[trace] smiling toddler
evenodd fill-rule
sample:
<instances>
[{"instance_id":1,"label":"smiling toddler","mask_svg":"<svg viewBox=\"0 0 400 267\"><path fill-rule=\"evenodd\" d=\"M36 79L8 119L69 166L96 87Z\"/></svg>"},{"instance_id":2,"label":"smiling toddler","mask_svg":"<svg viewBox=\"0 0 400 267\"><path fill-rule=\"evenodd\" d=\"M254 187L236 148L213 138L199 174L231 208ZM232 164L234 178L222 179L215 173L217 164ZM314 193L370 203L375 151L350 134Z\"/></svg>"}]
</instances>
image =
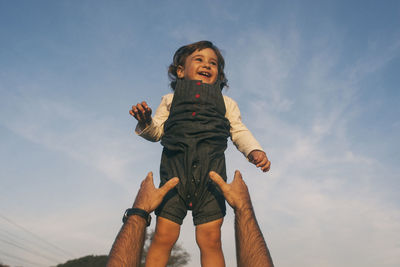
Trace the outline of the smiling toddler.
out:
<instances>
[{"instance_id":1,"label":"smiling toddler","mask_svg":"<svg viewBox=\"0 0 400 267\"><path fill-rule=\"evenodd\" d=\"M147 255L146 266L166 266L172 248L179 236L181 225L188 210L192 211L193 221L196 228L196 240L200 249L202 266L225 266L221 243L221 228L226 211L225 200L219 189L209 178L209 171L216 171L226 180L225 152L229 136L235 145L247 158L264 172L269 171L270 163L265 153L259 144L241 120L240 111L235 101L221 93L222 89L227 85L227 79L224 72L225 61L217 47L209 41L202 41L183 46L177 50L168 71L173 93L164 96L152 119L151 115L152 111L145 101L132 107L130 114L139 120L135 132L147 140L155 142L160 140L163 147L160 169L160 186L173 177L178 177L180 181L176 188L170 191L156 211L157 218L156 231Z\"/></svg>"}]
</instances>

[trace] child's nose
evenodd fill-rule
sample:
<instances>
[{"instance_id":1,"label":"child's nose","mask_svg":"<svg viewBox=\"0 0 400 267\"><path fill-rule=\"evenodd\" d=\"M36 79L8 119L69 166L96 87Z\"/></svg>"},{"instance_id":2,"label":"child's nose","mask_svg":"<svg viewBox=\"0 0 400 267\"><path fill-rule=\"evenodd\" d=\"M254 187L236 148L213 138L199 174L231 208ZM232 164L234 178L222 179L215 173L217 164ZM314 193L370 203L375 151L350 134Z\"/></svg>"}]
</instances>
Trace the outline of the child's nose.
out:
<instances>
[{"instance_id":1,"label":"child's nose","mask_svg":"<svg viewBox=\"0 0 400 267\"><path fill-rule=\"evenodd\" d=\"M206 62L205 61L203 67L208 68L206 69L210 69L210 63Z\"/></svg>"}]
</instances>

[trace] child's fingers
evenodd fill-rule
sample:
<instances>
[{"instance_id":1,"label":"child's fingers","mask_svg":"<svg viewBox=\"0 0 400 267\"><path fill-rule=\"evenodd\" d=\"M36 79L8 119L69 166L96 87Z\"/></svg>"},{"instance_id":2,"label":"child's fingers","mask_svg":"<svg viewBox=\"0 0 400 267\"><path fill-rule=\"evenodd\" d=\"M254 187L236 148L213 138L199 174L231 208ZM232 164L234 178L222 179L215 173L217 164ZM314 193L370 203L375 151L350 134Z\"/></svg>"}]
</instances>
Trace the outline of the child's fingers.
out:
<instances>
[{"instance_id":1,"label":"child's fingers","mask_svg":"<svg viewBox=\"0 0 400 267\"><path fill-rule=\"evenodd\" d=\"M148 110L149 108L146 102L144 100L141 104L141 106L145 109L143 110Z\"/></svg>"},{"instance_id":2,"label":"child's fingers","mask_svg":"<svg viewBox=\"0 0 400 267\"><path fill-rule=\"evenodd\" d=\"M144 100L141 104L141 105L143 108L145 112L144 113L144 118L147 122L151 117L151 115L152 111L150 107L149 107L145 101Z\"/></svg>"},{"instance_id":3,"label":"child's fingers","mask_svg":"<svg viewBox=\"0 0 400 267\"><path fill-rule=\"evenodd\" d=\"M266 172L270 170L271 163L268 159L267 162L263 167L262 165L261 170L264 172Z\"/></svg>"},{"instance_id":4,"label":"child's fingers","mask_svg":"<svg viewBox=\"0 0 400 267\"><path fill-rule=\"evenodd\" d=\"M145 113L143 115L143 119L144 117L145 121L149 121L151 119L151 115L152 111L148 106L146 110L145 108Z\"/></svg>"},{"instance_id":5,"label":"child's fingers","mask_svg":"<svg viewBox=\"0 0 400 267\"><path fill-rule=\"evenodd\" d=\"M140 103L139 102L136 106L138 112L137 113L139 119L138 120L142 122L148 121L147 120L146 115L146 111L142 104Z\"/></svg>"},{"instance_id":6,"label":"child's fingers","mask_svg":"<svg viewBox=\"0 0 400 267\"><path fill-rule=\"evenodd\" d=\"M137 105L132 106L132 109L128 112L137 119L139 123L147 123L151 121L151 115L152 111L150 107L149 108L147 104L144 100L142 103L137 103Z\"/></svg>"},{"instance_id":7,"label":"child's fingers","mask_svg":"<svg viewBox=\"0 0 400 267\"><path fill-rule=\"evenodd\" d=\"M260 160L259 160L256 166L259 167L261 167L267 164L268 160L266 157L264 157Z\"/></svg>"},{"instance_id":8,"label":"child's fingers","mask_svg":"<svg viewBox=\"0 0 400 267\"><path fill-rule=\"evenodd\" d=\"M140 121L143 122L149 122L151 119L151 115L152 111L150 107L149 108L147 104L144 100L142 103L138 103L136 106L138 111L138 117L140 117Z\"/></svg>"},{"instance_id":9,"label":"child's fingers","mask_svg":"<svg viewBox=\"0 0 400 267\"><path fill-rule=\"evenodd\" d=\"M252 163L256 165L260 164L266 156L265 152L261 151L258 151L257 150L253 151L250 155L249 158Z\"/></svg>"},{"instance_id":10,"label":"child's fingers","mask_svg":"<svg viewBox=\"0 0 400 267\"><path fill-rule=\"evenodd\" d=\"M139 112L139 114L144 114L145 112L145 110L142 104L141 103L137 103L136 107Z\"/></svg>"},{"instance_id":11,"label":"child's fingers","mask_svg":"<svg viewBox=\"0 0 400 267\"><path fill-rule=\"evenodd\" d=\"M140 121L139 112L137 108L135 107L137 106L132 106L132 109L128 112L139 121Z\"/></svg>"},{"instance_id":12,"label":"child's fingers","mask_svg":"<svg viewBox=\"0 0 400 267\"><path fill-rule=\"evenodd\" d=\"M256 156L255 156L253 160L253 163L257 165L261 163L263 158L264 157Z\"/></svg>"},{"instance_id":13,"label":"child's fingers","mask_svg":"<svg viewBox=\"0 0 400 267\"><path fill-rule=\"evenodd\" d=\"M146 111L146 115L147 117L151 117L152 111L153 110L149 107L147 107Z\"/></svg>"}]
</instances>

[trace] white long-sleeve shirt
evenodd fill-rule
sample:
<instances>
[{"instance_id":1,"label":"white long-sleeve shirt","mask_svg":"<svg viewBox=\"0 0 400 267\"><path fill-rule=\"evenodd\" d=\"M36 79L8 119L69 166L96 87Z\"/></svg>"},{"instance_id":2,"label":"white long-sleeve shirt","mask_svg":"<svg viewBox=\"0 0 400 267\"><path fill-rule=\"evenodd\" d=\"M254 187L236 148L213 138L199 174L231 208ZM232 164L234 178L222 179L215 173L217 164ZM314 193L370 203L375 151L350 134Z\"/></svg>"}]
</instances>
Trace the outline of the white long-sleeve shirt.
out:
<instances>
[{"instance_id":1,"label":"white long-sleeve shirt","mask_svg":"<svg viewBox=\"0 0 400 267\"><path fill-rule=\"evenodd\" d=\"M259 143L245 125L242 123L241 118L240 111L236 102L229 97L224 95L223 98L225 103L226 111L225 117L230 121L230 136L232 141L239 151L243 153L245 157L248 157L249 153L255 150L263 150ZM136 126L135 133L149 141L156 142L160 140L164 133L164 124L169 115L174 93L169 93L171 94L164 95L160 104L156 111L154 116L152 119L151 124L144 128L141 128L139 124Z\"/></svg>"}]
</instances>

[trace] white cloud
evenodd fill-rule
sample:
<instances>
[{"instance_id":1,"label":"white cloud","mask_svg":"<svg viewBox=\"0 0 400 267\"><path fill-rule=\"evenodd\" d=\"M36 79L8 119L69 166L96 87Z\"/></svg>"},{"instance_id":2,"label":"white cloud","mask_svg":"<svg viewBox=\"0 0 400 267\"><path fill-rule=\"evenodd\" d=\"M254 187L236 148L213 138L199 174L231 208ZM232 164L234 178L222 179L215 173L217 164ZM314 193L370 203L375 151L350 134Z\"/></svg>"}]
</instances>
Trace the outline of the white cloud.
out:
<instances>
[{"instance_id":1,"label":"white cloud","mask_svg":"<svg viewBox=\"0 0 400 267\"><path fill-rule=\"evenodd\" d=\"M109 178L120 182L129 177L129 164L147 156L150 151L143 146L144 142L140 142L133 132L134 120L132 120L132 126L129 132L123 132L115 119L111 117L101 118L97 116L95 111L88 110L60 99L56 100L24 94L18 96L14 95L10 96L3 102L1 123L16 134L30 141L41 145L49 149L57 151L94 168L103 173Z\"/></svg>"},{"instance_id":2,"label":"white cloud","mask_svg":"<svg viewBox=\"0 0 400 267\"><path fill-rule=\"evenodd\" d=\"M308 266L397 266L399 262L399 207L388 202L385 195L398 187L396 170L388 169L383 159L375 158L374 153L364 154L355 148L349 135L354 129L352 124L365 108L358 105L355 96L365 88L359 86L369 75L377 72L399 54L399 41L384 45L378 40L371 41L356 61L349 62L340 44L344 37L330 27L324 36L306 40L295 27L289 30L269 25L267 30L246 31L241 27L225 48L232 90L228 91L239 103L245 121L266 150L272 162L270 174L262 174L231 147L227 152L228 178L232 178L234 168L241 170L250 189L258 220L271 249L276 265L285 266L303 265ZM0 124L29 141L68 156L103 173L113 181L128 185L127 192L135 192L138 184L129 181L132 166L158 166L159 153L155 147L125 132L113 117L97 117L98 113L70 101L28 94L30 84L19 91L2 94L0 113ZM37 230L72 248L82 246L88 254L98 251L108 251L110 236L117 233L121 214L109 207L94 217L87 216L93 206L102 205L110 200L105 199L102 203L91 203L72 212L59 213L39 218L24 218ZM176 26L172 32L166 34L182 43L208 38L209 24L199 25L187 23ZM223 243L228 264L235 261L232 213L228 213L223 230ZM185 223L180 240L190 252L198 251L194 239L194 229L189 215ZM384 185L385 190L377 189L386 174L397 183ZM228 13L222 13L226 20L235 21L236 17ZM198 254L193 253L192 267L199 263ZM120 41L132 41L118 35ZM118 218L118 225L110 218ZM115 54L106 62L115 60ZM126 45L116 46L123 49Z\"/></svg>"},{"instance_id":3,"label":"white cloud","mask_svg":"<svg viewBox=\"0 0 400 267\"><path fill-rule=\"evenodd\" d=\"M277 265L282 266L358 266L393 266L398 263L400 223L400 212L398 207L386 203L385 195L374 187L386 164L372 154L365 155L353 148L349 134L354 130L352 123L362 108L358 105L355 96L362 89L359 84L371 74L383 68L396 54L392 49L360 60L361 64L357 62L345 62L341 57L341 48L320 44L320 50L313 51L308 58L297 56L306 44L295 32L290 34L292 42L285 42L284 33L258 31L242 36L246 41L233 48L243 51L239 65L234 65L232 72L236 75L235 82L247 90L231 93L239 95L239 104L250 106L243 116L249 127L265 148L272 162L271 173L265 177L229 154L228 161L234 160L233 165L244 169L260 224L265 233ZM348 72L341 70L342 65L354 71ZM340 36L330 36L336 39L340 40ZM307 42L318 42L318 40L307 40ZM248 43L253 45L246 49Z\"/></svg>"}]
</instances>

